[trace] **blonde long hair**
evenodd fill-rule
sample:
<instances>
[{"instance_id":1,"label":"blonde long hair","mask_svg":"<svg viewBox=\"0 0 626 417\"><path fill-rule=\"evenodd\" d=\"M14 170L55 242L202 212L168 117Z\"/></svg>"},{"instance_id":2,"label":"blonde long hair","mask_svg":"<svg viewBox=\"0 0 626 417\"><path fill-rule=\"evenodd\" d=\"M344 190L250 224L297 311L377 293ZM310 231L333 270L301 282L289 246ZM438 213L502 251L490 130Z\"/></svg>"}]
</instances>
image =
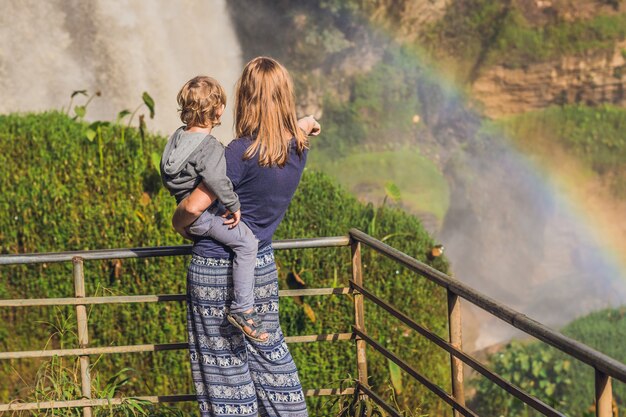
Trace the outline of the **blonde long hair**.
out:
<instances>
[{"instance_id":1,"label":"blonde long hair","mask_svg":"<svg viewBox=\"0 0 626 417\"><path fill-rule=\"evenodd\" d=\"M258 153L259 166L284 166L288 160L291 137L295 137L296 152L300 155L308 148L308 141L306 136L297 125L292 79L286 69L274 59L266 57L257 57L247 63L235 88L235 128L237 137L249 136L253 138L253 142L244 154L244 159L250 159Z\"/></svg>"}]
</instances>

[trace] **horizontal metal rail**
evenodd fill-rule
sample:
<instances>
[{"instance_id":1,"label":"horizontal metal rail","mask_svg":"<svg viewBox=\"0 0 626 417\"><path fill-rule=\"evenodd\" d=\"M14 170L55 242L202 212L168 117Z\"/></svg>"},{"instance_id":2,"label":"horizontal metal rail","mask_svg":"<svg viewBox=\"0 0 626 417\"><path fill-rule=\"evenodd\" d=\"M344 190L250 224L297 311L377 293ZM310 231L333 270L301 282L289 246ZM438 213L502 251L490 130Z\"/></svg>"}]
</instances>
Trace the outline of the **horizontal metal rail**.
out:
<instances>
[{"instance_id":1,"label":"horizontal metal rail","mask_svg":"<svg viewBox=\"0 0 626 417\"><path fill-rule=\"evenodd\" d=\"M0 352L0 360L13 359L35 358L77 356L109 354L132 353L166 351L188 349L189 347L185 341L178 343L150 344L100 347L79 348L71 349L56 349L32 351L24 351ZM285 337L286 343L304 343L328 341L355 340L354 333L329 333L325 334L294 336L289 336Z\"/></svg>"},{"instance_id":2,"label":"horizontal metal rail","mask_svg":"<svg viewBox=\"0 0 626 417\"><path fill-rule=\"evenodd\" d=\"M352 238L364 244L394 260L439 285L447 289L513 326L534 337L552 346L610 376L626 383L626 365L604 354L562 334L532 319L521 313L490 298L459 281L418 261L406 254L356 229L351 229L349 233Z\"/></svg>"},{"instance_id":3,"label":"horizontal metal rail","mask_svg":"<svg viewBox=\"0 0 626 417\"><path fill-rule=\"evenodd\" d=\"M84 260L96 260L177 256L191 254L191 245L160 247L81 251L76 251L57 253L6 255L0 255L0 265L18 265L63 262L73 262L75 283L84 284L82 266ZM136 399L155 403L189 401L196 401L196 395L175 395L104 399L91 399L89 387L89 369L81 367L81 376L82 390L84 398L79 400L26 403L13 402L9 404L0 404L0 412L11 411L82 407L84 416L92 416L91 407L117 405ZM0 359L17 359L59 356L77 356L88 365L89 355L167 351L188 349L188 343L174 343L96 347L87 347L86 326L83 331L84 341L78 349L54 349L39 351L0 352ZM86 297L77 290L76 297L63 298L0 300L0 307L21 307L66 305L84 309L86 305L164 302L186 301L186 294ZM276 250L349 246L350 241L348 236L283 240L274 242L272 247ZM345 341L358 339L354 333L331 333L323 334L284 337L287 343L305 343L327 341ZM350 294L354 291L347 287L279 290L279 297L310 296L345 294ZM355 389L324 389L303 390L306 396L346 395L354 394Z\"/></svg>"},{"instance_id":4,"label":"horizontal metal rail","mask_svg":"<svg viewBox=\"0 0 626 417\"><path fill-rule=\"evenodd\" d=\"M404 361L375 341L370 337L355 327L352 328L355 334L363 340L370 346L393 362L406 372L413 378L421 383L430 391L439 397L463 415L467 417L480 417L461 404L453 397L417 371Z\"/></svg>"},{"instance_id":5,"label":"horizontal metal rail","mask_svg":"<svg viewBox=\"0 0 626 417\"><path fill-rule=\"evenodd\" d=\"M387 303L366 289L350 281L351 286L365 297L379 306L408 326L441 348L458 358L478 372L496 384L509 393L543 414L550 417L566 417L566 416L543 402L527 393L504 379L490 370L473 357L458 349L439 336L423 327L391 305Z\"/></svg>"},{"instance_id":6,"label":"horizontal metal rail","mask_svg":"<svg viewBox=\"0 0 626 417\"><path fill-rule=\"evenodd\" d=\"M0 265L34 264L41 263L70 262L75 256L86 260L98 260L176 256L191 254L192 245L181 245L179 246L171 246L140 248L93 250L60 252L54 253L44 253L9 255L0 255ZM276 250L333 247L348 246L350 241L348 236L330 237L280 240L272 243L272 247Z\"/></svg>"},{"instance_id":7,"label":"horizontal metal rail","mask_svg":"<svg viewBox=\"0 0 626 417\"><path fill-rule=\"evenodd\" d=\"M44 306L81 305L115 304L136 303L149 303L160 302L183 301L187 300L185 294L165 294L161 295L112 296L90 297L78 298L80 297L57 298L31 299L18 299L0 300L0 307L21 307ZM352 293L351 289L347 287L338 287L334 288L324 288L285 290L279 290L279 297L312 296L346 294Z\"/></svg>"},{"instance_id":8,"label":"horizontal metal rail","mask_svg":"<svg viewBox=\"0 0 626 417\"><path fill-rule=\"evenodd\" d=\"M152 403L166 403L187 402L196 401L196 395L188 394L183 394L179 395L143 396L128 398L94 399L88 399L65 401L53 401L34 403L21 403L17 402L0 405L0 412L52 409L67 408L90 407L116 405L120 405L131 400L135 400L144 401ZM313 389L303 390L305 396L309 397L316 396L341 396L354 394L356 388L348 388L343 390L339 389Z\"/></svg>"}]
</instances>

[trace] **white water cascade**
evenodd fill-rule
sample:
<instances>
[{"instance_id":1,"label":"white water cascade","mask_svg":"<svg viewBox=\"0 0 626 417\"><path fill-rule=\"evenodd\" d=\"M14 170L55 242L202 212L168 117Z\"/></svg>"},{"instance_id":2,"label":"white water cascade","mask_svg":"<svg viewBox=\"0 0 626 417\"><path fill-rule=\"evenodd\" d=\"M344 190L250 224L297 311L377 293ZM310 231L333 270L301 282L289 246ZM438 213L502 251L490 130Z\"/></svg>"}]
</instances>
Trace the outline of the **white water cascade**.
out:
<instances>
[{"instance_id":1,"label":"white water cascade","mask_svg":"<svg viewBox=\"0 0 626 417\"><path fill-rule=\"evenodd\" d=\"M185 0L173 2L166 0L92 0L87 2L79 0L0 0L0 113L38 111L68 107L71 91L87 89L90 94L100 90L103 96L94 98L87 110L87 120L114 120L120 110L133 110L142 103L141 95L145 90L155 99L156 113L154 120L146 119L149 130L168 134L180 124L176 108L176 94L185 81L198 74L214 76L224 87L228 95L227 110L215 135L221 140L232 139L232 90L242 68L241 51L226 8L226 0ZM75 97L75 104L83 104L87 97Z\"/></svg>"}]
</instances>

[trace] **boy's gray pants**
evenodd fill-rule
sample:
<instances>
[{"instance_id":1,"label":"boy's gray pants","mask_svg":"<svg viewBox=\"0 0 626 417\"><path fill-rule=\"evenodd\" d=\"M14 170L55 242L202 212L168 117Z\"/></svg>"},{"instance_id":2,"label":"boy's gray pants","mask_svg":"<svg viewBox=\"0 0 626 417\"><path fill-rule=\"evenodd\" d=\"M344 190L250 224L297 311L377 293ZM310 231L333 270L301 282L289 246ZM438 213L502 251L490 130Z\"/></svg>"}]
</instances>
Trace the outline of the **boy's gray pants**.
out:
<instances>
[{"instance_id":1,"label":"boy's gray pants","mask_svg":"<svg viewBox=\"0 0 626 417\"><path fill-rule=\"evenodd\" d=\"M187 228L188 234L198 237L210 237L232 249L235 254L233 262L233 276L234 298L230 308L230 312L239 313L251 309L254 305L254 290L256 259L258 247L258 241L253 233L242 220L231 230L228 225L224 224L224 218L219 215L219 211L213 207L203 212L199 218Z\"/></svg>"}]
</instances>

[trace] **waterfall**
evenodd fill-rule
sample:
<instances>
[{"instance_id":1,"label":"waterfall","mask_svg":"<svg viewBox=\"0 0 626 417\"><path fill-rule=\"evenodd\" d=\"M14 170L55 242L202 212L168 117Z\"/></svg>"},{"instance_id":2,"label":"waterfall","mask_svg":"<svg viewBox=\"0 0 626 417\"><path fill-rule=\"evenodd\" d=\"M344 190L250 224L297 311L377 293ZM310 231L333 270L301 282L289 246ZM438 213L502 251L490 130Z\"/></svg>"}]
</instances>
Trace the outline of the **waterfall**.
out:
<instances>
[{"instance_id":1,"label":"waterfall","mask_svg":"<svg viewBox=\"0 0 626 417\"><path fill-rule=\"evenodd\" d=\"M201 74L213 76L224 86L228 95L227 110L215 135L221 140L232 139L232 90L242 68L240 47L226 7L226 0L186 0L174 2L166 0L96 0L85 2L78 0L3 0L0 21L0 113L36 111L66 108L72 91L86 89L91 93L101 90L102 96L94 99L87 109L87 120L114 120L120 110L132 110L142 103L141 95L145 90L154 98L156 105L155 119L146 119L149 130L167 134L181 124L176 109L176 93L190 77ZM75 104L83 103L86 98L76 97Z\"/></svg>"}]
</instances>

